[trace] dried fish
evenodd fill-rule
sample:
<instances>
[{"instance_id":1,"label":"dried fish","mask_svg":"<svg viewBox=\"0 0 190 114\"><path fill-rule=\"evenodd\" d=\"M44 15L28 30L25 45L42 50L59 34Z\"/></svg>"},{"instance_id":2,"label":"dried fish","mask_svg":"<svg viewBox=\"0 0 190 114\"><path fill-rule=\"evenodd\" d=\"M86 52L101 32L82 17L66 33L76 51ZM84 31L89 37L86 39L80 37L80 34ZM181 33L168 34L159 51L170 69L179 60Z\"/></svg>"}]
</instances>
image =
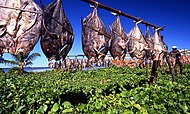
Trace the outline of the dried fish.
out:
<instances>
[{"instance_id":1,"label":"dried fish","mask_svg":"<svg viewBox=\"0 0 190 114\"><path fill-rule=\"evenodd\" d=\"M110 28L111 30L111 34L112 38L111 42L110 51L111 56L115 59L118 58L120 60L124 60L125 56L127 52L127 36L125 32L124 31L123 27L121 25L120 19L119 15L118 15L113 23Z\"/></svg>"},{"instance_id":2,"label":"dried fish","mask_svg":"<svg viewBox=\"0 0 190 114\"><path fill-rule=\"evenodd\" d=\"M89 60L89 61L94 62L93 59L95 59L95 62L99 63L102 59L103 60L107 53L109 49L110 45L110 41L111 37L109 33L104 25L102 21L99 17L97 11L97 7L94 7L94 8L93 12L89 14L86 18L82 20L82 46L84 54L86 55Z\"/></svg>"},{"instance_id":3,"label":"dried fish","mask_svg":"<svg viewBox=\"0 0 190 114\"><path fill-rule=\"evenodd\" d=\"M43 11L44 11L43 15L42 32L41 47L45 55L48 59L49 63L51 61L61 61L61 62L65 59L73 44L74 36L73 30L71 25L63 9L62 4L62 0L58 0L50 4L46 7L43 4Z\"/></svg>"},{"instance_id":4,"label":"dried fish","mask_svg":"<svg viewBox=\"0 0 190 114\"><path fill-rule=\"evenodd\" d=\"M128 45L128 49L129 53L132 58L135 57L138 59L141 59L145 57L146 53L146 51L149 47L148 48L148 43L146 41L144 36L140 30L137 23L135 23L135 27L132 29L128 35L129 41Z\"/></svg>"},{"instance_id":5,"label":"dried fish","mask_svg":"<svg viewBox=\"0 0 190 114\"><path fill-rule=\"evenodd\" d=\"M39 6L32 0L1 0L0 3L0 53L9 53L15 55L16 55L21 52L22 52L24 56L27 56L34 47L38 40L40 35L41 25L42 16L42 12ZM2 7L5 6L7 7Z\"/></svg>"}]
</instances>

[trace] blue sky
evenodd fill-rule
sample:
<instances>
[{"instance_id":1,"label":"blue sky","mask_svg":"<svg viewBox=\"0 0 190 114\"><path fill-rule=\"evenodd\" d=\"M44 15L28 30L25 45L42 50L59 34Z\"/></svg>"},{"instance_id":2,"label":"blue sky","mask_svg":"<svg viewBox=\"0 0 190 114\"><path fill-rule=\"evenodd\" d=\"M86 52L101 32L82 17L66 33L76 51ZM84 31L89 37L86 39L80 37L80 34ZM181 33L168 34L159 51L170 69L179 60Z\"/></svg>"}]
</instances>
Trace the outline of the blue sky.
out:
<instances>
[{"instance_id":1,"label":"blue sky","mask_svg":"<svg viewBox=\"0 0 190 114\"><path fill-rule=\"evenodd\" d=\"M175 45L180 49L190 49L190 13L189 14L190 8L190 0L96 0L99 2L105 5L122 11L133 16L142 18L145 21L147 21L158 26L166 26L164 31L161 32L161 35L164 35L164 40L169 47L169 51L173 45ZM92 12L92 8L86 3L79 0L63 0L63 7L68 18L73 28L75 34L73 46L69 54L83 54L82 48L81 33L81 17L85 18L88 14ZM47 59L43 53L40 46L40 43L38 42L31 53L37 52L41 54L41 57L39 57L35 60L34 61L33 67L38 66L47 66L48 62ZM98 13L105 25L108 29L108 24L112 24L115 18L115 16L110 13L110 12L103 9L99 8ZM124 29L126 33L129 33L132 28L133 28L134 24L133 20L126 18L121 16L121 22ZM45 5L47 5L55 0L42 0ZM145 33L145 27L143 24L139 24L139 26L143 33ZM4 54L4 58L8 59L12 59L10 55L8 54ZM5 67L9 67L11 66L6 66L2 64L0 64L1 68ZM35 2L39 4L39 0L34 0Z\"/></svg>"}]
</instances>

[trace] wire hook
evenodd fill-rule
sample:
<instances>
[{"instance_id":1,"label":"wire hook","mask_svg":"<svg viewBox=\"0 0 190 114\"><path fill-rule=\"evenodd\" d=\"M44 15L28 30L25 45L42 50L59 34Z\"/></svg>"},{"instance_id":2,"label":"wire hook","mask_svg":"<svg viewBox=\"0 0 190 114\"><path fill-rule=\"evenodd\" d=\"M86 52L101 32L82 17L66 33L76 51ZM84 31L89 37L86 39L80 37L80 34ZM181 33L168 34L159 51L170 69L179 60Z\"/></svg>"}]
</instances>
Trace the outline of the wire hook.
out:
<instances>
[{"instance_id":1,"label":"wire hook","mask_svg":"<svg viewBox=\"0 0 190 114\"><path fill-rule=\"evenodd\" d=\"M99 3L96 1L95 2L95 8L98 8Z\"/></svg>"},{"instance_id":2,"label":"wire hook","mask_svg":"<svg viewBox=\"0 0 190 114\"><path fill-rule=\"evenodd\" d=\"M142 19L137 21L136 20L136 24L138 24L142 22L143 20Z\"/></svg>"}]
</instances>

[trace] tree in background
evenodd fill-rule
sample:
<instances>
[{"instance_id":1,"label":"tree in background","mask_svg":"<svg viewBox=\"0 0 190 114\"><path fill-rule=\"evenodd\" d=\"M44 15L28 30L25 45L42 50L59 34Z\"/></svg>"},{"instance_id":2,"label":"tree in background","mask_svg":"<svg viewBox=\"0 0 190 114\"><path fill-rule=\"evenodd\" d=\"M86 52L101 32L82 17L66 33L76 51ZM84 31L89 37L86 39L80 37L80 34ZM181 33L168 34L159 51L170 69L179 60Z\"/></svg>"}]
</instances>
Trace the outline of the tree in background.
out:
<instances>
[{"instance_id":1,"label":"tree in background","mask_svg":"<svg viewBox=\"0 0 190 114\"><path fill-rule=\"evenodd\" d=\"M21 70L23 70L24 66L32 65L33 63L31 62L39 56L42 56L38 53L33 53L30 55L24 56L23 53L20 52L18 55L12 55L14 59L15 60L9 60L1 59L0 63L5 63L3 64L8 65L15 66L16 64L17 68L19 68Z\"/></svg>"}]
</instances>

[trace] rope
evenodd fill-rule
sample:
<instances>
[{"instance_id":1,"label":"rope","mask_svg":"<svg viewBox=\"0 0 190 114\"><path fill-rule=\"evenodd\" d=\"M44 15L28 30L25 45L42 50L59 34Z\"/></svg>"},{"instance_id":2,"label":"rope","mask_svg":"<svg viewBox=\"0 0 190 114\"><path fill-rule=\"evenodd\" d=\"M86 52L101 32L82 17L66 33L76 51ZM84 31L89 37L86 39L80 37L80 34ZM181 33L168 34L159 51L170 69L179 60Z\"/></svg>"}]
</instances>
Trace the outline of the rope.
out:
<instances>
[{"instance_id":1,"label":"rope","mask_svg":"<svg viewBox=\"0 0 190 114\"><path fill-rule=\"evenodd\" d=\"M13 7L5 6L0 5L0 8L5 8L10 9L19 10L32 13L43 14L41 12L29 10L17 8Z\"/></svg>"}]
</instances>

